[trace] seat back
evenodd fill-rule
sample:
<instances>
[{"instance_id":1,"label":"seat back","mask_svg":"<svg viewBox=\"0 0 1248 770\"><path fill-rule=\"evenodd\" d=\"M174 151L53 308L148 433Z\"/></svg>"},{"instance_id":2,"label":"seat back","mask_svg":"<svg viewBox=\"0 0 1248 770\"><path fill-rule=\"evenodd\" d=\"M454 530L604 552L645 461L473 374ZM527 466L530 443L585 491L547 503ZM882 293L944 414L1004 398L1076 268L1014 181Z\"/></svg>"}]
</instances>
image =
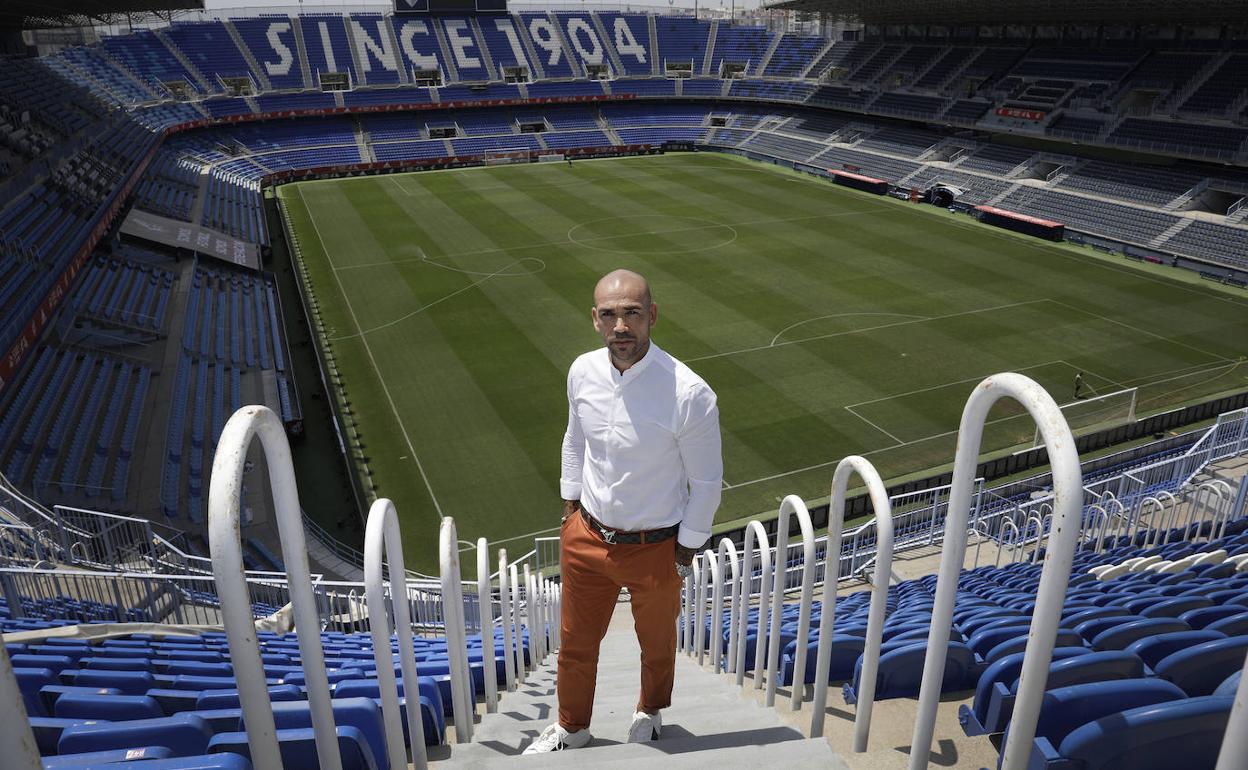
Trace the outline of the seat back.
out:
<instances>
[{"instance_id":1,"label":"seat back","mask_svg":"<svg viewBox=\"0 0 1248 770\"><path fill-rule=\"evenodd\" d=\"M1182 690L1171 683L1155 679L1132 679L1116 681L1087 683L1049 690L1044 695L1036 728L1036 737L1044 737L1057 747L1069 733L1083 725L1106 716L1133 708L1182 699L1186 697Z\"/></svg>"},{"instance_id":2,"label":"seat back","mask_svg":"<svg viewBox=\"0 0 1248 770\"><path fill-rule=\"evenodd\" d=\"M1091 642L1094 648L1100 650L1121 650L1138 639L1150 636L1191 630L1187 624L1175 618L1161 617L1134 621L1109 628L1094 637Z\"/></svg>"},{"instance_id":3,"label":"seat back","mask_svg":"<svg viewBox=\"0 0 1248 770\"><path fill-rule=\"evenodd\" d=\"M1106 716L1075 729L1061 742L1058 753L1079 767L1142 770L1172 770L1176 768L1214 767L1228 720L1233 698L1212 696L1165 702L1136 708Z\"/></svg>"},{"instance_id":4,"label":"seat back","mask_svg":"<svg viewBox=\"0 0 1248 770\"><path fill-rule=\"evenodd\" d=\"M1159 661L1155 669L1158 676L1176 684L1191 697L1210 695L1226 677L1243 666L1245 656L1248 652L1248 636L1234 636L1200 643L1173 653Z\"/></svg>"}]
</instances>

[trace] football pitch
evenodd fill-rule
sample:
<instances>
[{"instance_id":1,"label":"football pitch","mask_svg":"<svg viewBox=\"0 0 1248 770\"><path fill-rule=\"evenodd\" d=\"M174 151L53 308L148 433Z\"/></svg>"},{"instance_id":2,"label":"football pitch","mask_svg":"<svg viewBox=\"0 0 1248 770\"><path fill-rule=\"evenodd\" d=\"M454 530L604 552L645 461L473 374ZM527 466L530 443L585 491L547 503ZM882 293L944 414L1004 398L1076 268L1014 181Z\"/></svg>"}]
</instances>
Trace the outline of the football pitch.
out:
<instances>
[{"instance_id":1,"label":"football pitch","mask_svg":"<svg viewBox=\"0 0 1248 770\"><path fill-rule=\"evenodd\" d=\"M1248 387L1248 300L1169 268L1149 267L1003 232L938 209L859 193L781 169L722 154L701 153L584 162L506 166L298 183L278 189L294 238L293 250L319 307L322 338L340 375L350 414L345 440L364 442L357 459L366 491L395 500L402 520L410 567L435 570L439 516L454 515L462 541L486 537L518 556L559 523L559 448L567 417L566 371L574 357L601 344L589 322L593 285L608 270L624 266L648 276L660 311L653 340L704 377L719 395L725 474L719 524L774 511L781 496L826 497L834 464L847 453L867 455L888 481L951 463L961 409L975 383L996 371L1018 371L1042 383L1059 403L1072 402L1075 375L1083 371L1084 396L1130 391L1141 416ZM1033 428L1004 402L995 406L985 450L1030 445ZM1073 414L1089 426L1124 419L1128 395L1107 398Z\"/></svg>"}]
</instances>

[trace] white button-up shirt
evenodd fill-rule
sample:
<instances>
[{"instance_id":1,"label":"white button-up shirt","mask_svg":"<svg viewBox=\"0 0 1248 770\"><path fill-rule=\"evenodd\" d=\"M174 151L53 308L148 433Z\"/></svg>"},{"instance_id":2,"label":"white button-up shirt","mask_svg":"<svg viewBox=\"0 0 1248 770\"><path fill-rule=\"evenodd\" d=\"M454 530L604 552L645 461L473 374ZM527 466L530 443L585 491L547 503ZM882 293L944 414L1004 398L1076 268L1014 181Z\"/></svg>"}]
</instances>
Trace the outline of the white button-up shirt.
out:
<instances>
[{"instance_id":1,"label":"white button-up shirt","mask_svg":"<svg viewBox=\"0 0 1248 770\"><path fill-rule=\"evenodd\" d=\"M609 527L627 531L659 529L679 523L678 542L684 547L699 548L709 539L713 518L721 498L722 462L718 412L715 393L697 374L652 343L644 357L621 374L612 364L606 347L579 356L570 367L567 384L569 419L562 447L561 497L580 500L583 509Z\"/></svg>"}]
</instances>

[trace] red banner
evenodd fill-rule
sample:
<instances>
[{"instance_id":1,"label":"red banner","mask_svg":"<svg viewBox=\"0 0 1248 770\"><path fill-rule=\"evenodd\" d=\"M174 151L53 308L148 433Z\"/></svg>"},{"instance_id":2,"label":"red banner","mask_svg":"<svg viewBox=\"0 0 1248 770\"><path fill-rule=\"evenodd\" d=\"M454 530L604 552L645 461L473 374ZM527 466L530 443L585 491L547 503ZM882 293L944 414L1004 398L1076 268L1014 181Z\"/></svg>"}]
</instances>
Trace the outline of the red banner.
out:
<instances>
[{"instance_id":1,"label":"red banner","mask_svg":"<svg viewBox=\"0 0 1248 770\"><path fill-rule=\"evenodd\" d=\"M1016 118L1039 122L1046 116L1046 112L1032 109L1013 107L999 107L995 111L998 116L1012 118Z\"/></svg>"}]
</instances>

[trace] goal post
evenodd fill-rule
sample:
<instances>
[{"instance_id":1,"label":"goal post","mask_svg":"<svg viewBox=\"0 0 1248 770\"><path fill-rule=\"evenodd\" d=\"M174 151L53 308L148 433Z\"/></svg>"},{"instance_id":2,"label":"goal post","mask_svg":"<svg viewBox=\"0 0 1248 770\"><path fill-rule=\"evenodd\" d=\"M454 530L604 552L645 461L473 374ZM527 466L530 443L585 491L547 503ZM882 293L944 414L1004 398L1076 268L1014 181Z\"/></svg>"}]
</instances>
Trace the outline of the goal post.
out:
<instances>
[{"instance_id":1,"label":"goal post","mask_svg":"<svg viewBox=\"0 0 1248 770\"><path fill-rule=\"evenodd\" d=\"M503 165L517 163L529 163L531 155L531 150L523 147L515 148L502 148L485 151L482 156L484 164L488 166L497 165Z\"/></svg>"},{"instance_id":2,"label":"goal post","mask_svg":"<svg viewBox=\"0 0 1248 770\"><path fill-rule=\"evenodd\" d=\"M1094 431L1133 423L1137 419L1138 387L1132 387L1104 394L1076 400L1059 406L1070 427L1073 434L1077 436ZM1040 446L1043 442L1038 429L1033 432L1033 446Z\"/></svg>"}]
</instances>

